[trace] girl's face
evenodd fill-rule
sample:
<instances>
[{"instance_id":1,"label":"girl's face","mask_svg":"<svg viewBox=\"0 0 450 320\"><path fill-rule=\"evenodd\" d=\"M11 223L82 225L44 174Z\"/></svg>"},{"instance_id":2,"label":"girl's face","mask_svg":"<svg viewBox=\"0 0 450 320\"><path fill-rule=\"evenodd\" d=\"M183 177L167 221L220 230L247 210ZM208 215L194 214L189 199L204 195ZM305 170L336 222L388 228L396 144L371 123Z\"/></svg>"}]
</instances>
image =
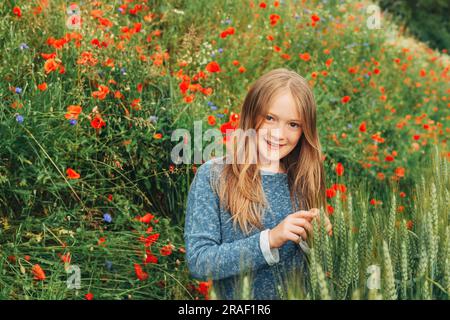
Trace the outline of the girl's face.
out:
<instances>
[{"instance_id":1,"label":"girl's face","mask_svg":"<svg viewBox=\"0 0 450 320\"><path fill-rule=\"evenodd\" d=\"M297 144L302 134L302 121L298 110L291 94L287 92L283 92L276 97L269 109L267 114L262 116L264 117L261 127L258 130L258 152L261 160L267 164L278 164L280 160L291 152Z\"/></svg>"}]
</instances>

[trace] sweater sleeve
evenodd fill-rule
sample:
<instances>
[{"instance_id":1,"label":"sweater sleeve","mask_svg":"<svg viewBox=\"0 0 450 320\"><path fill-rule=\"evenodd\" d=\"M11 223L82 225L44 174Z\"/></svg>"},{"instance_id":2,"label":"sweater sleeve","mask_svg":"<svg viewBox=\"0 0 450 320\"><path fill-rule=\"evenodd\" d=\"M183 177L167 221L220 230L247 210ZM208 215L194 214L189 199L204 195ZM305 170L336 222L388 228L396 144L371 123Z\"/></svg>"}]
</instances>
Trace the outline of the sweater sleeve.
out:
<instances>
[{"instance_id":1,"label":"sweater sleeve","mask_svg":"<svg viewBox=\"0 0 450 320\"><path fill-rule=\"evenodd\" d=\"M219 199L217 195L213 190L210 183L210 170L211 164L210 161L203 164L199 167L190 187L187 202L184 235L187 264L191 274L195 278L205 281L209 279L216 280L238 275L243 272L258 269L263 266L268 264L263 254L260 244L260 231L245 238L236 240L232 242L223 243L221 237L221 228L219 204Z\"/></svg>"},{"instance_id":2,"label":"sweater sleeve","mask_svg":"<svg viewBox=\"0 0 450 320\"><path fill-rule=\"evenodd\" d=\"M266 260L269 265L273 265L279 262L279 253L278 248L270 248L269 233L269 229L267 229L261 232L260 243L260 247Z\"/></svg>"}]
</instances>

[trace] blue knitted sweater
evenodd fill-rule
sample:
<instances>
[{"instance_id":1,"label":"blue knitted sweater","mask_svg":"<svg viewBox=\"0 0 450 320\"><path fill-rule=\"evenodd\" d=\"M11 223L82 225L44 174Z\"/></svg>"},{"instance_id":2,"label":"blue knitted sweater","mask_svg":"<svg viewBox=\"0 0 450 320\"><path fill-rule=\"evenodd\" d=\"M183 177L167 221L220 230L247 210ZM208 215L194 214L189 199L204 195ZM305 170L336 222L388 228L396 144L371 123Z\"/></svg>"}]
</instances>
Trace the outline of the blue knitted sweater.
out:
<instances>
[{"instance_id":1,"label":"blue knitted sweater","mask_svg":"<svg viewBox=\"0 0 450 320\"><path fill-rule=\"evenodd\" d=\"M300 280L291 276L299 274L304 282L306 269L304 254L300 247L290 240L278 249L279 255L279 262L270 266L264 257L260 244L260 236L262 231L268 228L272 229L288 215L294 212L290 201L287 173L273 173L260 170L263 189L270 207L263 213L262 222L264 229L260 230L254 229L249 235L245 235L239 227L234 228L229 211L224 210L220 205L218 196L212 187L212 180L217 177L224 165L219 163L214 158L200 165L190 187L187 202L184 235L187 264L192 276L196 279L205 281L209 279L213 279L213 288L219 299L242 299L240 275L249 274L251 298L258 300L265 299L283 299L285 295L286 284Z\"/></svg>"}]
</instances>

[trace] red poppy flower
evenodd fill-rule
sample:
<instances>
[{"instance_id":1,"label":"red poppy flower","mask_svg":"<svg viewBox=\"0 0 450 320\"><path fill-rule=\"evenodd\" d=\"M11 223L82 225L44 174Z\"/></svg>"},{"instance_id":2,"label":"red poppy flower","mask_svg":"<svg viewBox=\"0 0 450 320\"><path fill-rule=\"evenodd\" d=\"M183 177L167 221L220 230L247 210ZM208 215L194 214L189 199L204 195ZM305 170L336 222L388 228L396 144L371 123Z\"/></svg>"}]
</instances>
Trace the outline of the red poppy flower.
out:
<instances>
[{"instance_id":1,"label":"red poppy flower","mask_svg":"<svg viewBox=\"0 0 450 320\"><path fill-rule=\"evenodd\" d=\"M91 122L91 126L96 129L99 129L105 126L106 126L106 124L98 114Z\"/></svg>"},{"instance_id":2,"label":"red poppy flower","mask_svg":"<svg viewBox=\"0 0 450 320\"><path fill-rule=\"evenodd\" d=\"M92 93L92 97L96 98L97 99L101 100L105 99L106 96L109 92L110 91L108 87L104 85L99 85L98 90L93 92Z\"/></svg>"},{"instance_id":3,"label":"red poppy flower","mask_svg":"<svg viewBox=\"0 0 450 320\"><path fill-rule=\"evenodd\" d=\"M69 252L65 254L60 256L60 257L62 261L63 262L69 264L71 261L71 257L70 252Z\"/></svg>"},{"instance_id":4,"label":"red poppy flower","mask_svg":"<svg viewBox=\"0 0 450 320\"><path fill-rule=\"evenodd\" d=\"M330 188L326 190L326 197L328 198L332 198L336 195L336 191L332 188Z\"/></svg>"},{"instance_id":5,"label":"red poppy flower","mask_svg":"<svg viewBox=\"0 0 450 320\"><path fill-rule=\"evenodd\" d=\"M56 58L56 52L52 52L54 53L41 53L41 57L45 60L52 59L52 58Z\"/></svg>"},{"instance_id":6,"label":"red poppy flower","mask_svg":"<svg viewBox=\"0 0 450 320\"><path fill-rule=\"evenodd\" d=\"M89 292L90 293L85 294L85 299L88 300L93 300L94 296L93 294Z\"/></svg>"},{"instance_id":7,"label":"red poppy flower","mask_svg":"<svg viewBox=\"0 0 450 320\"><path fill-rule=\"evenodd\" d=\"M235 113L232 112L230 116L230 121L231 121L235 122L239 120L239 114Z\"/></svg>"},{"instance_id":8,"label":"red poppy flower","mask_svg":"<svg viewBox=\"0 0 450 320\"><path fill-rule=\"evenodd\" d=\"M22 16L22 12L20 7L16 6L13 9L13 14L14 14L18 17L20 18Z\"/></svg>"},{"instance_id":9,"label":"red poppy flower","mask_svg":"<svg viewBox=\"0 0 450 320\"><path fill-rule=\"evenodd\" d=\"M338 176L342 176L344 172L344 168L342 164L339 162L336 167L336 173Z\"/></svg>"},{"instance_id":10,"label":"red poppy flower","mask_svg":"<svg viewBox=\"0 0 450 320\"><path fill-rule=\"evenodd\" d=\"M166 245L160 249L160 251L161 255L166 256L171 255L172 253L172 245L168 244L170 245Z\"/></svg>"},{"instance_id":11,"label":"red poppy flower","mask_svg":"<svg viewBox=\"0 0 450 320\"><path fill-rule=\"evenodd\" d=\"M366 122L364 121L360 124L359 129L359 131L364 132L366 132Z\"/></svg>"},{"instance_id":12,"label":"red poppy flower","mask_svg":"<svg viewBox=\"0 0 450 320\"><path fill-rule=\"evenodd\" d=\"M408 220L406 223L406 226L408 230L412 230L413 226L414 225L412 220Z\"/></svg>"},{"instance_id":13,"label":"red poppy flower","mask_svg":"<svg viewBox=\"0 0 450 320\"><path fill-rule=\"evenodd\" d=\"M208 116L208 124L212 126L214 126L216 123L216 119L213 115L209 115L211 116Z\"/></svg>"},{"instance_id":14,"label":"red poppy flower","mask_svg":"<svg viewBox=\"0 0 450 320\"><path fill-rule=\"evenodd\" d=\"M44 83L40 84L37 86L40 91L45 91L47 88L47 84L45 81Z\"/></svg>"},{"instance_id":15,"label":"red poppy flower","mask_svg":"<svg viewBox=\"0 0 450 320\"><path fill-rule=\"evenodd\" d=\"M72 168L68 168L66 171L66 173L69 179L76 179L80 178L80 174L79 174L74 170Z\"/></svg>"},{"instance_id":16,"label":"red poppy flower","mask_svg":"<svg viewBox=\"0 0 450 320\"><path fill-rule=\"evenodd\" d=\"M145 247L149 247L150 246L157 241L159 237L159 233L154 234L150 235L149 236L145 238L143 237L142 236L139 240L144 243Z\"/></svg>"},{"instance_id":17,"label":"red poppy flower","mask_svg":"<svg viewBox=\"0 0 450 320\"><path fill-rule=\"evenodd\" d=\"M141 222L148 224L151 222L154 217L155 216L150 213L148 213L142 217L140 217L137 219Z\"/></svg>"},{"instance_id":18,"label":"red poppy flower","mask_svg":"<svg viewBox=\"0 0 450 320\"><path fill-rule=\"evenodd\" d=\"M149 274L142 270L141 266L138 264L134 264L134 267L137 278L141 281L143 281L147 279Z\"/></svg>"},{"instance_id":19,"label":"red poppy flower","mask_svg":"<svg viewBox=\"0 0 450 320\"><path fill-rule=\"evenodd\" d=\"M331 205L327 205L327 213L330 215L332 215L334 211L334 209Z\"/></svg>"},{"instance_id":20,"label":"red poppy flower","mask_svg":"<svg viewBox=\"0 0 450 320\"><path fill-rule=\"evenodd\" d=\"M218 63L214 61L213 61L209 63L208 63L206 67L206 70L212 73L216 72L220 72L221 71L220 67Z\"/></svg>"},{"instance_id":21,"label":"red poppy flower","mask_svg":"<svg viewBox=\"0 0 450 320\"><path fill-rule=\"evenodd\" d=\"M302 53L304 54L299 54L299 56L302 60L307 61L311 60L310 59L310 54L308 53Z\"/></svg>"},{"instance_id":22,"label":"red poppy flower","mask_svg":"<svg viewBox=\"0 0 450 320\"><path fill-rule=\"evenodd\" d=\"M158 263L158 259L155 255L154 256L150 250L146 249L146 257L144 261L144 264L151 263L155 264Z\"/></svg>"},{"instance_id":23,"label":"red poppy flower","mask_svg":"<svg viewBox=\"0 0 450 320\"><path fill-rule=\"evenodd\" d=\"M205 282L200 282L198 287L197 290L199 293L206 297L208 297L210 286L211 288L211 284L208 280L208 282L203 281Z\"/></svg>"},{"instance_id":24,"label":"red poppy flower","mask_svg":"<svg viewBox=\"0 0 450 320\"><path fill-rule=\"evenodd\" d=\"M59 68L59 63L56 62L55 59L51 58L47 60L46 61L44 64L44 69L46 74L50 74L48 73L55 71Z\"/></svg>"},{"instance_id":25,"label":"red poppy flower","mask_svg":"<svg viewBox=\"0 0 450 320\"><path fill-rule=\"evenodd\" d=\"M71 105L67 107L67 113L65 114L65 118L68 119L78 119L79 114L82 112L82 107L79 105Z\"/></svg>"},{"instance_id":26,"label":"red poppy flower","mask_svg":"<svg viewBox=\"0 0 450 320\"><path fill-rule=\"evenodd\" d=\"M223 134L227 134L227 131L234 131L236 128L236 126L232 124L232 122L230 121L225 123L220 126L220 130Z\"/></svg>"},{"instance_id":27,"label":"red poppy flower","mask_svg":"<svg viewBox=\"0 0 450 320\"><path fill-rule=\"evenodd\" d=\"M400 177L404 177L405 173L405 169L402 167L397 167L395 170L395 174L396 176L402 178Z\"/></svg>"},{"instance_id":28,"label":"red poppy flower","mask_svg":"<svg viewBox=\"0 0 450 320\"><path fill-rule=\"evenodd\" d=\"M346 186L342 184L333 184L332 189L336 191L340 191L341 193L345 193L346 191Z\"/></svg>"},{"instance_id":29,"label":"red poppy flower","mask_svg":"<svg viewBox=\"0 0 450 320\"><path fill-rule=\"evenodd\" d=\"M229 35L233 35L235 33L235 29L232 27L227 28L225 31L224 31L220 33L220 37L222 38L226 38Z\"/></svg>"},{"instance_id":30,"label":"red poppy flower","mask_svg":"<svg viewBox=\"0 0 450 320\"><path fill-rule=\"evenodd\" d=\"M42 281L46 278L44 270L41 268L39 264L35 264L32 268L32 272L35 280Z\"/></svg>"},{"instance_id":31,"label":"red poppy flower","mask_svg":"<svg viewBox=\"0 0 450 320\"><path fill-rule=\"evenodd\" d=\"M350 101L351 99L351 97L349 96L344 96L341 100L342 103L346 103Z\"/></svg>"},{"instance_id":32,"label":"red poppy flower","mask_svg":"<svg viewBox=\"0 0 450 320\"><path fill-rule=\"evenodd\" d=\"M276 25L278 21L281 17L279 15L275 14L271 14L269 18L270 18L271 22L271 25L274 26Z\"/></svg>"}]
</instances>

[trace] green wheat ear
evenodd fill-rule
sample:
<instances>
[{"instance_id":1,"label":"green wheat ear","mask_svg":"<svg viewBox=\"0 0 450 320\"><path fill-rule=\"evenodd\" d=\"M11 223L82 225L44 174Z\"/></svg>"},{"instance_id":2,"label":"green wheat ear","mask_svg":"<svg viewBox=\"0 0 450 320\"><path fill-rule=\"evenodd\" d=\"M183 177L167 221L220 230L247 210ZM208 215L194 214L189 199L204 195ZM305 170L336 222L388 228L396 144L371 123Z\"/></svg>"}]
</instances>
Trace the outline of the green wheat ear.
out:
<instances>
[{"instance_id":1,"label":"green wheat ear","mask_svg":"<svg viewBox=\"0 0 450 320\"><path fill-rule=\"evenodd\" d=\"M394 274L392 263L387 242L383 240L383 247L384 269L384 278L383 276L384 282L384 293L383 295L385 299L390 300L396 300L397 298L397 291L396 293Z\"/></svg>"},{"instance_id":2,"label":"green wheat ear","mask_svg":"<svg viewBox=\"0 0 450 320\"><path fill-rule=\"evenodd\" d=\"M218 300L217 294L214 286L212 286L210 290L210 299L213 300Z\"/></svg>"},{"instance_id":3,"label":"green wheat ear","mask_svg":"<svg viewBox=\"0 0 450 320\"><path fill-rule=\"evenodd\" d=\"M380 292L376 289L369 289L368 298L370 300L382 300L382 296Z\"/></svg>"},{"instance_id":4,"label":"green wheat ear","mask_svg":"<svg viewBox=\"0 0 450 320\"><path fill-rule=\"evenodd\" d=\"M446 240L447 238L446 253L444 267L445 272L444 277L444 282L446 287L447 295L447 299L449 299L450 301L450 226L447 226L446 231Z\"/></svg>"},{"instance_id":5,"label":"green wheat ear","mask_svg":"<svg viewBox=\"0 0 450 320\"><path fill-rule=\"evenodd\" d=\"M251 295L251 290L250 286L249 275L245 275L242 282L242 299L245 300L249 300L252 298Z\"/></svg>"}]
</instances>

